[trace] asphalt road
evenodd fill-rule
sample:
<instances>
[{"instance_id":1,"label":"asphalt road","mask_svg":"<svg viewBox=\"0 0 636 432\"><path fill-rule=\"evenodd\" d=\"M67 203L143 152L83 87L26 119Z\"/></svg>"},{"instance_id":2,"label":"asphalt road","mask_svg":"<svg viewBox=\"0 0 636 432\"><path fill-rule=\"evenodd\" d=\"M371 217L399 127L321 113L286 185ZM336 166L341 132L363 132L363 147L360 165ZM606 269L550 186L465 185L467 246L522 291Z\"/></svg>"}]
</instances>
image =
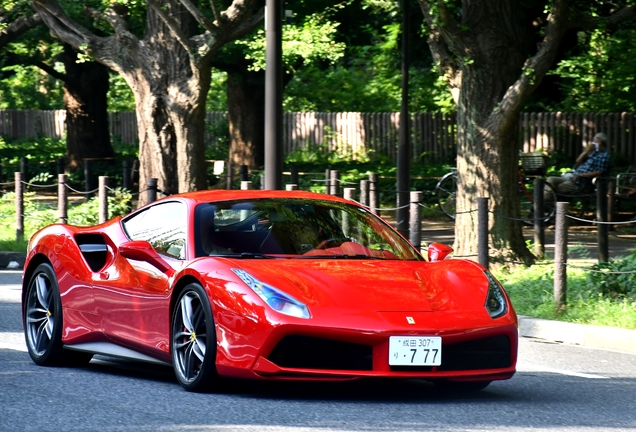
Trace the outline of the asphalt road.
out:
<instances>
[{"instance_id":1,"label":"asphalt road","mask_svg":"<svg viewBox=\"0 0 636 432\"><path fill-rule=\"evenodd\" d=\"M325 431L418 431L427 430L450 431L636 431L636 355L539 342L528 339L521 339L518 372L510 381L496 382L481 392L470 395L440 393L432 386L422 381L370 381L347 383L278 383L233 381L219 392L210 394L193 394L183 391L176 381L170 368L137 363L112 361L104 357L96 358L85 368L42 368L32 363L26 351L21 331L19 296L20 272L0 272L0 431L266 431L320 432Z\"/></svg>"}]
</instances>

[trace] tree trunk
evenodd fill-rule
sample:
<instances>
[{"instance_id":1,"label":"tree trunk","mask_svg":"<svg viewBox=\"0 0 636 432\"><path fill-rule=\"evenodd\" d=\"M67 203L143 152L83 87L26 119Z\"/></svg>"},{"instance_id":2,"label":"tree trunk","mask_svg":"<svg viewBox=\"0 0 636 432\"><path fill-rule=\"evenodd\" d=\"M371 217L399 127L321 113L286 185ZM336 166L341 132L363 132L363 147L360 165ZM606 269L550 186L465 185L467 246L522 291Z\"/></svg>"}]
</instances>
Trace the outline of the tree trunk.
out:
<instances>
[{"instance_id":1,"label":"tree trunk","mask_svg":"<svg viewBox=\"0 0 636 432\"><path fill-rule=\"evenodd\" d=\"M230 155L233 166L247 165L251 168L257 168L264 165L264 117L265 85L264 81L265 77L264 71L250 72L246 70L230 70L228 74L227 82L228 108L228 117L231 142L230 149Z\"/></svg>"},{"instance_id":2,"label":"tree trunk","mask_svg":"<svg viewBox=\"0 0 636 432\"><path fill-rule=\"evenodd\" d=\"M195 67L189 59L189 55L177 40L169 36L169 30L153 9L149 8L147 14L147 43L138 53L142 59L138 68L122 73L135 95L137 120L139 129L140 191L146 190L148 178L158 178L158 190L167 195L207 188L204 151L205 101L210 84L210 66ZM188 36L196 33L196 22L179 2L171 1L170 14L177 20L182 31ZM140 193L139 205L146 205L146 193Z\"/></svg>"},{"instance_id":3,"label":"tree trunk","mask_svg":"<svg viewBox=\"0 0 636 432\"><path fill-rule=\"evenodd\" d=\"M96 62L77 63L77 53L69 46L65 44L64 48L63 61L66 69L64 84L64 101L66 109L67 151L66 155L68 167L73 171L83 166L83 158L100 158L113 157L114 153L110 139L107 106L107 94L109 86L109 75L108 68L101 64Z\"/></svg>"},{"instance_id":4,"label":"tree trunk","mask_svg":"<svg viewBox=\"0 0 636 432\"><path fill-rule=\"evenodd\" d=\"M533 258L524 241L521 222L513 219L519 212L518 154L519 150L518 109L508 111L502 116L494 116L508 89L518 78L528 52L524 42L528 40L525 28L518 18L517 7L509 2L497 1L480 2L475 8L466 8L463 22L475 36L470 49L472 56L462 70L457 115L458 130L457 143L457 165L459 176L457 204L458 214L455 227L455 248L457 255L474 255L477 251L477 213L463 213L477 208L477 197L489 197L489 247L495 256L531 262Z\"/></svg>"}]
</instances>

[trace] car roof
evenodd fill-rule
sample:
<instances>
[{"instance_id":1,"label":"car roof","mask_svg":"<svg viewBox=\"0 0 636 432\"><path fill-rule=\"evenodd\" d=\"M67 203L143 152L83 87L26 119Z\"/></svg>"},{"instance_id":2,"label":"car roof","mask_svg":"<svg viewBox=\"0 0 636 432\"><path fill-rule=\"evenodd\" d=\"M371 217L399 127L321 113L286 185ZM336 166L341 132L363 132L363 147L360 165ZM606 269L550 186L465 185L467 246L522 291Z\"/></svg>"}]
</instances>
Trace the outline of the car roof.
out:
<instances>
[{"instance_id":1,"label":"car roof","mask_svg":"<svg viewBox=\"0 0 636 432\"><path fill-rule=\"evenodd\" d=\"M219 201L276 198L305 199L340 202L343 202L356 204L355 201L346 200L336 196L325 194L303 191L258 190L203 190L201 191L191 192L173 195L163 198L150 204L153 204L177 198L184 198L199 203Z\"/></svg>"}]
</instances>

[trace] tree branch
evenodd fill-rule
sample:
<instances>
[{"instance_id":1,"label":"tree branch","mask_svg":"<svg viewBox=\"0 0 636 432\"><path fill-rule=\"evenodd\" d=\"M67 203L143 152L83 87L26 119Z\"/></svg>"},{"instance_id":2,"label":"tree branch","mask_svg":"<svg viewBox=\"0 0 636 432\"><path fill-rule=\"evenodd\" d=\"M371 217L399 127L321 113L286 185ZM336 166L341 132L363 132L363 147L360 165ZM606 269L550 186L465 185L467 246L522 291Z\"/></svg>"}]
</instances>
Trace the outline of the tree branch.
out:
<instances>
[{"instance_id":1,"label":"tree branch","mask_svg":"<svg viewBox=\"0 0 636 432\"><path fill-rule=\"evenodd\" d=\"M183 47L190 56L193 57L195 56L195 52L189 39L181 30L174 20L169 16L165 12L161 7L157 0L147 0L147 4L152 8L166 25L171 33Z\"/></svg>"},{"instance_id":2,"label":"tree branch","mask_svg":"<svg viewBox=\"0 0 636 432\"><path fill-rule=\"evenodd\" d=\"M447 46L447 50L451 52L459 58L465 57L468 53L469 40L470 40L468 31L461 29L459 24L447 8L446 3L442 0L433 1L425 0L419 0L420 5L426 19L429 29L436 30L443 39ZM435 2L436 6L439 10L439 18L433 16L431 3Z\"/></svg>"},{"instance_id":3,"label":"tree branch","mask_svg":"<svg viewBox=\"0 0 636 432\"><path fill-rule=\"evenodd\" d=\"M576 10L568 23L568 28L580 28L587 31L593 30L603 25L611 29L615 28L622 23L636 17L636 7L632 6L628 6L621 9L607 17L593 17Z\"/></svg>"},{"instance_id":4,"label":"tree branch","mask_svg":"<svg viewBox=\"0 0 636 432\"><path fill-rule=\"evenodd\" d=\"M218 29L190 0L179 0L183 5L192 15L197 21L202 26L208 31L214 35Z\"/></svg>"},{"instance_id":5,"label":"tree branch","mask_svg":"<svg viewBox=\"0 0 636 432\"><path fill-rule=\"evenodd\" d=\"M65 83L67 83L67 78L66 74L59 72L52 67L43 62L39 61L35 61L30 63L31 64L39 68L54 78L55 78ZM27 61L26 58L25 61Z\"/></svg>"},{"instance_id":6,"label":"tree branch","mask_svg":"<svg viewBox=\"0 0 636 432\"><path fill-rule=\"evenodd\" d=\"M32 6L35 11L39 13L46 25L48 26L52 36L64 41L79 51L84 51L81 47L88 44L98 37L89 31L69 18L56 1L48 0L34 0Z\"/></svg>"},{"instance_id":7,"label":"tree branch","mask_svg":"<svg viewBox=\"0 0 636 432\"><path fill-rule=\"evenodd\" d=\"M89 7L85 7L85 11L89 14L88 15L96 19L106 21L114 30L116 34L130 33L130 29L128 24L120 15L116 13L114 9L110 8L103 12Z\"/></svg>"},{"instance_id":8,"label":"tree branch","mask_svg":"<svg viewBox=\"0 0 636 432\"><path fill-rule=\"evenodd\" d=\"M28 17L21 17L16 20L10 24L4 29L0 30L0 47L4 46L13 41L22 34L31 29L42 23L42 19L38 13Z\"/></svg>"},{"instance_id":9,"label":"tree branch","mask_svg":"<svg viewBox=\"0 0 636 432\"><path fill-rule=\"evenodd\" d=\"M434 61L438 68L440 73L445 79L452 89L458 89L461 82L461 70L458 65L456 58L451 51L448 44L442 34L431 13L429 1L424 0L420 0L420 6L427 23L429 31L428 42ZM454 90L454 98L458 91Z\"/></svg>"},{"instance_id":10,"label":"tree branch","mask_svg":"<svg viewBox=\"0 0 636 432\"><path fill-rule=\"evenodd\" d=\"M251 13L258 0L234 0L228 9L221 13L215 24L218 29L218 34L214 34L208 31L201 35L195 36L191 39L196 46L196 51L202 61L207 61L223 44L239 38L250 32L260 25L264 18L264 7L254 14Z\"/></svg>"},{"instance_id":11,"label":"tree branch","mask_svg":"<svg viewBox=\"0 0 636 432\"><path fill-rule=\"evenodd\" d=\"M221 15L218 8L215 3L214 0L210 0L210 4L214 14L216 22L220 25L221 23Z\"/></svg>"},{"instance_id":12,"label":"tree branch","mask_svg":"<svg viewBox=\"0 0 636 432\"><path fill-rule=\"evenodd\" d=\"M231 41L238 39L253 31L264 22L264 13L266 9L262 8L248 20L235 29L229 36L228 40Z\"/></svg>"}]
</instances>

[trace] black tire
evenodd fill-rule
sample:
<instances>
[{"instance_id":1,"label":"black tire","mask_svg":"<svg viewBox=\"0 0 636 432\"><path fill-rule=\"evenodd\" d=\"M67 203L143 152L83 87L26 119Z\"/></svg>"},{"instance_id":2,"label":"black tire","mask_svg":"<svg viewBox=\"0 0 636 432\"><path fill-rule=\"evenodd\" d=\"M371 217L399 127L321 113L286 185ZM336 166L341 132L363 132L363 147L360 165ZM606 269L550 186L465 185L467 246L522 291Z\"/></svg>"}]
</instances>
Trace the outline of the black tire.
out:
<instances>
[{"instance_id":1,"label":"black tire","mask_svg":"<svg viewBox=\"0 0 636 432\"><path fill-rule=\"evenodd\" d=\"M492 381L449 381L444 380L440 381L435 381L434 383L436 387L440 390L444 392L453 393L474 393L482 390L486 388Z\"/></svg>"},{"instance_id":2,"label":"black tire","mask_svg":"<svg viewBox=\"0 0 636 432\"><path fill-rule=\"evenodd\" d=\"M528 179L520 187L520 214L524 224L526 225L533 226L535 221L534 208L534 183L532 179ZM556 205L557 197L553 187L548 183L544 183L544 189L543 196L544 204L543 219L544 223L549 222L554 217L556 210Z\"/></svg>"},{"instance_id":3,"label":"black tire","mask_svg":"<svg viewBox=\"0 0 636 432\"><path fill-rule=\"evenodd\" d=\"M86 364L92 359L92 354L87 353L64 350L62 341L63 319L62 305L56 276L50 264L42 263L35 269L28 283L23 306L23 325L28 352L32 360L40 366L49 366L64 365L72 366Z\"/></svg>"},{"instance_id":4,"label":"black tire","mask_svg":"<svg viewBox=\"0 0 636 432\"><path fill-rule=\"evenodd\" d=\"M191 283L183 289L175 303L172 316L171 339L171 352L174 371L178 381L185 390L193 392L211 391L219 380L215 365L216 357L216 338L214 321L208 297L204 289L198 283Z\"/></svg>"},{"instance_id":5,"label":"black tire","mask_svg":"<svg viewBox=\"0 0 636 432\"><path fill-rule=\"evenodd\" d=\"M442 212L448 216L451 220L455 220L456 214L457 179L457 173L454 171L444 175L436 185L436 192L438 204Z\"/></svg>"}]
</instances>

